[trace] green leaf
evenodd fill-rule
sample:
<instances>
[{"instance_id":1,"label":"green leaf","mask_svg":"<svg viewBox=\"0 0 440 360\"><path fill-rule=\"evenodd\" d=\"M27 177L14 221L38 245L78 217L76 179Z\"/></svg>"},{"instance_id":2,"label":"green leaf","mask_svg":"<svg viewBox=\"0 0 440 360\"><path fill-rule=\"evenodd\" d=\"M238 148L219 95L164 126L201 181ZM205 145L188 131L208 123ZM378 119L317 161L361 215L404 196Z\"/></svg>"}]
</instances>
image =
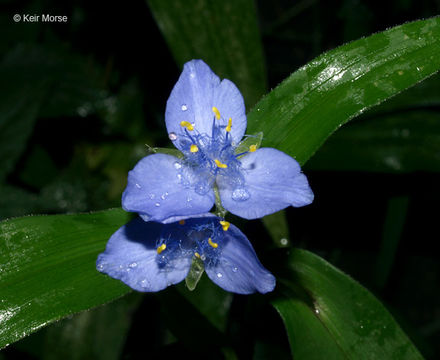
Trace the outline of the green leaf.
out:
<instances>
[{"instance_id":1,"label":"green leaf","mask_svg":"<svg viewBox=\"0 0 440 360\"><path fill-rule=\"evenodd\" d=\"M248 132L264 131L264 146L275 147L295 157L301 164L305 163L334 131L354 117L426 78L440 69L440 17L412 22L391 29L350 43L323 54L295 72L259 102L248 115Z\"/></svg>"},{"instance_id":2,"label":"green leaf","mask_svg":"<svg viewBox=\"0 0 440 360\"><path fill-rule=\"evenodd\" d=\"M289 274L288 279L279 280L279 286L283 295L271 301L284 320L294 359L321 359L324 353L326 359L394 359L399 360L412 359L422 359L420 354L383 305L369 292L355 281L319 257L307 251L295 249L289 260Z\"/></svg>"},{"instance_id":3,"label":"green leaf","mask_svg":"<svg viewBox=\"0 0 440 360\"><path fill-rule=\"evenodd\" d=\"M130 215L118 209L89 214L42 216L29 217L7 220L0 223L0 293L2 294L0 302L0 349L53 321L71 314L108 302L129 292L131 290L121 283L97 272L95 268L96 257L105 247L106 242L113 232L129 220Z\"/></svg>"},{"instance_id":4,"label":"green leaf","mask_svg":"<svg viewBox=\"0 0 440 360\"><path fill-rule=\"evenodd\" d=\"M253 0L225 0L221 1L199 0L192 1L180 0L149 0L147 1L175 59L179 66L192 59L202 58L220 78L227 78L234 82L243 94L247 106L253 105L264 94L266 87L266 79L262 48L256 16L256 10Z\"/></svg>"}]
</instances>

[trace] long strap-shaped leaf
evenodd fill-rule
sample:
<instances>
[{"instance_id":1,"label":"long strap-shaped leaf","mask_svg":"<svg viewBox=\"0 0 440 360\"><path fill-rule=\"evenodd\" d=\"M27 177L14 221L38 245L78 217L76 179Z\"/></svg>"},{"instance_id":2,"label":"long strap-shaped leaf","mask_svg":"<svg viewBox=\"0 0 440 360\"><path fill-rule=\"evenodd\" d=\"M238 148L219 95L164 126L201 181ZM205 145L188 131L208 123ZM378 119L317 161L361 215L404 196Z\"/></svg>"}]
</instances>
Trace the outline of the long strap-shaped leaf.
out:
<instances>
[{"instance_id":1,"label":"long strap-shaped leaf","mask_svg":"<svg viewBox=\"0 0 440 360\"><path fill-rule=\"evenodd\" d=\"M323 54L295 72L259 102L248 115L248 133L264 132L263 145L280 149L295 157L301 164L305 163L334 131L357 115L406 89L438 71L440 67L440 17L435 17L398 26L386 31L355 41Z\"/></svg>"},{"instance_id":2,"label":"long strap-shaped leaf","mask_svg":"<svg viewBox=\"0 0 440 360\"><path fill-rule=\"evenodd\" d=\"M130 288L97 272L95 266L97 254L104 250L106 242L112 233L129 220L129 214L117 209L89 214L42 216L26 217L8 220L0 223L0 348L23 337L49 323L73 313L111 301L129 292Z\"/></svg>"},{"instance_id":3,"label":"long strap-shaped leaf","mask_svg":"<svg viewBox=\"0 0 440 360\"><path fill-rule=\"evenodd\" d=\"M279 297L272 302L283 319L285 324L294 358L299 360L320 359L350 359L361 360L365 359L410 360L423 359L419 353L382 304L370 293L358 283L319 257L307 251L297 249L291 254L289 265L290 275L288 280L279 280L280 291L286 296Z\"/></svg>"}]
</instances>

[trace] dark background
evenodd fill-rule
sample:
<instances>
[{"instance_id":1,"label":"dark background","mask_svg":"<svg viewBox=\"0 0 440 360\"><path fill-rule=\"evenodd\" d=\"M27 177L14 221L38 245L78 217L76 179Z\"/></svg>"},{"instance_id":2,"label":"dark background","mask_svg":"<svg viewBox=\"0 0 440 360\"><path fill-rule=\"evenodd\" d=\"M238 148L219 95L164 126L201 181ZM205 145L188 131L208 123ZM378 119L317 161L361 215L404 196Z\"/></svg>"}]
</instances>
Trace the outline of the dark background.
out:
<instances>
[{"instance_id":1,"label":"dark background","mask_svg":"<svg viewBox=\"0 0 440 360\"><path fill-rule=\"evenodd\" d=\"M0 111L30 111L34 124L24 149L0 187L0 218L32 214L78 212L118 207L128 171L147 151L145 145L170 147L163 120L166 100L180 72L150 12L147 2L138 0L124 3L92 1L4 1L0 1L0 62L6 70L12 63L14 71L2 70ZM304 168L316 196L315 203L305 208L287 210L291 244L277 250L284 257L291 245L308 248L354 277L381 299L427 358L435 359L440 356L439 256L437 252L439 188L438 163L421 171L347 171L343 157L337 160L340 170L323 170L311 161ZM338 1L300 1L275 0L257 2L257 7L270 87L274 87L293 71L323 52L350 41L404 22L432 16L439 13L440 1L399 0L376 2L348 0ZM164 357L192 352L177 342L165 342L167 324L153 311L160 305L158 299L146 295L133 312L135 316L124 344L122 358L138 358L146 354ZM260 319L243 320L241 310L249 300L238 296L233 300L228 332L241 337L242 357L264 358L264 349L255 350L254 339L269 339L281 348L279 359L289 355L288 346L281 322L273 310L264 308ZM50 343L44 330L0 352L0 359L42 358L42 348ZM265 231L259 220L240 224L254 244L264 264L270 269L276 269L278 259L265 255L261 233ZM13 13L45 13L68 15L66 24L34 23L13 23ZM429 112L432 117L439 116L439 103L405 110ZM379 115L371 113L347 126L361 126ZM323 162L330 153L325 146L316 154ZM18 92L21 101L12 103L7 94ZM1 141L15 141L0 135ZM28 84L11 91L18 84ZM438 84L438 77L430 81ZM346 151L351 152L349 142Z\"/></svg>"}]
</instances>

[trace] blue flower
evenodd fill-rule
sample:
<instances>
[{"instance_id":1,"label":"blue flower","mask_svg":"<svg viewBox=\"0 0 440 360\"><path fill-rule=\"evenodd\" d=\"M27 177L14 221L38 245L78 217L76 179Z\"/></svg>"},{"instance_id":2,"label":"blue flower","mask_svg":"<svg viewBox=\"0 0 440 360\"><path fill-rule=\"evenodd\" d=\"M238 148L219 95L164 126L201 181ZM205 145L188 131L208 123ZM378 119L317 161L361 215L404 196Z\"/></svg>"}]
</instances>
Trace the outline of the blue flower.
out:
<instances>
[{"instance_id":1,"label":"blue flower","mask_svg":"<svg viewBox=\"0 0 440 360\"><path fill-rule=\"evenodd\" d=\"M105 252L101 253L97 260L97 269L102 272L122 281L135 290L145 292L155 292L182 281L188 274L193 260L197 258L203 261L206 273L211 280L226 291L242 294L247 294L257 292L264 293L272 291L275 286L275 277L263 267L250 243L244 234L233 225L211 214L206 214L205 217L192 218L166 224L155 222L146 222L138 217L122 227L112 235L107 244Z\"/></svg>"},{"instance_id":2,"label":"blue flower","mask_svg":"<svg viewBox=\"0 0 440 360\"><path fill-rule=\"evenodd\" d=\"M183 153L183 159L165 154L154 154L141 159L128 176L128 184L122 199L123 208L127 211L137 212L146 220L163 221L172 216L192 216L208 212L215 202L214 185L218 188L222 205L228 211L238 216L248 219L259 218L290 206L300 207L309 204L313 201L313 193L297 161L280 151L270 148L258 148L254 144L244 151L237 154L237 149L244 135L247 123L243 98L235 85L227 79L221 81L202 60L193 60L185 64L184 69L167 102L165 117L166 125L170 138L175 146Z\"/></svg>"}]
</instances>

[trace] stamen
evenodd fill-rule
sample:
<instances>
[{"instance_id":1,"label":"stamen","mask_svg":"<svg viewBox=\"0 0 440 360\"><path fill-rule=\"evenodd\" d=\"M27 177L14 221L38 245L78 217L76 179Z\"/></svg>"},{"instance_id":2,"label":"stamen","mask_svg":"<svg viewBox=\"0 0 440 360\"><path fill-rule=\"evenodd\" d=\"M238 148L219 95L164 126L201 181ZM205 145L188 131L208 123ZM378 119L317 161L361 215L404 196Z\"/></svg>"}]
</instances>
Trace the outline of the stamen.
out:
<instances>
[{"instance_id":1,"label":"stamen","mask_svg":"<svg viewBox=\"0 0 440 360\"><path fill-rule=\"evenodd\" d=\"M192 124L190 122L186 121L181 121L180 124L181 126L186 128L187 130L192 131L194 130L194 128Z\"/></svg>"},{"instance_id":2,"label":"stamen","mask_svg":"<svg viewBox=\"0 0 440 360\"><path fill-rule=\"evenodd\" d=\"M230 223L226 221L220 221L221 226L222 224L223 231L227 231L229 229L230 225Z\"/></svg>"},{"instance_id":3,"label":"stamen","mask_svg":"<svg viewBox=\"0 0 440 360\"><path fill-rule=\"evenodd\" d=\"M199 151L199 149L197 145L193 144L192 144L190 148L190 152L193 153L195 153Z\"/></svg>"},{"instance_id":4,"label":"stamen","mask_svg":"<svg viewBox=\"0 0 440 360\"><path fill-rule=\"evenodd\" d=\"M212 107L212 111L213 111L217 120L219 120L221 117L219 110L215 107Z\"/></svg>"},{"instance_id":5,"label":"stamen","mask_svg":"<svg viewBox=\"0 0 440 360\"><path fill-rule=\"evenodd\" d=\"M213 247L213 248L217 248L218 246L218 244L214 242L213 242L211 238L208 238L208 241L209 245Z\"/></svg>"},{"instance_id":6,"label":"stamen","mask_svg":"<svg viewBox=\"0 0 440 360\"><path fill-rule=\"evenodd\" d=\"M257 145L250 145L249 150L249 152L255 152L257 149Z\"/></svg>"},{"instance_id":7,"label":"stamen","mask_svg":"<svg viewBox=\"0 0 440 360\"><path fill-rule=\"evenodd\" d=\"M185 224L185 220L180 220L179 223L180 225L184 225Z\"/></svg>"},{"instance_id":8,"label":"stamen","mask_svg":"<svg viewBox=\"0 0 440 360\"><path fill-rule=\"evenodd\" d=\"M231 130L232 124L232 118L229 118L228 123L228 125L227 125L225 130L228 132L232 131Z\"/></svg>"},{"instance_id":9,"label":"stamen","mask_svg":"<svg viewBox=\"0 0 440 360\"><path fill-rule=\"evenodd\" d=\"M157 248L157 253L159 254L166 249L166 244L164 243Z\"/></svg>"},{"instance_id":10,"label":"stamen","mask_svg":"<svg viewBox=\"0 0 440 360\"><path fill-rule=\"evenodd\" d=\"M194 255L195 257L200 258L201 258L200 254L197 252L195 252Z\"/></svg>"},{"instance_id":11,"label":"stamen","mask_svg":"<svg viewBox=\"0 0 440 360\"><path fill-rule=\"evenodd\" d=\"M228 167L227 165L222 163L217 159L214 160L218 168L223 168L223 169Z\"/></svg>"}]
</instances>

